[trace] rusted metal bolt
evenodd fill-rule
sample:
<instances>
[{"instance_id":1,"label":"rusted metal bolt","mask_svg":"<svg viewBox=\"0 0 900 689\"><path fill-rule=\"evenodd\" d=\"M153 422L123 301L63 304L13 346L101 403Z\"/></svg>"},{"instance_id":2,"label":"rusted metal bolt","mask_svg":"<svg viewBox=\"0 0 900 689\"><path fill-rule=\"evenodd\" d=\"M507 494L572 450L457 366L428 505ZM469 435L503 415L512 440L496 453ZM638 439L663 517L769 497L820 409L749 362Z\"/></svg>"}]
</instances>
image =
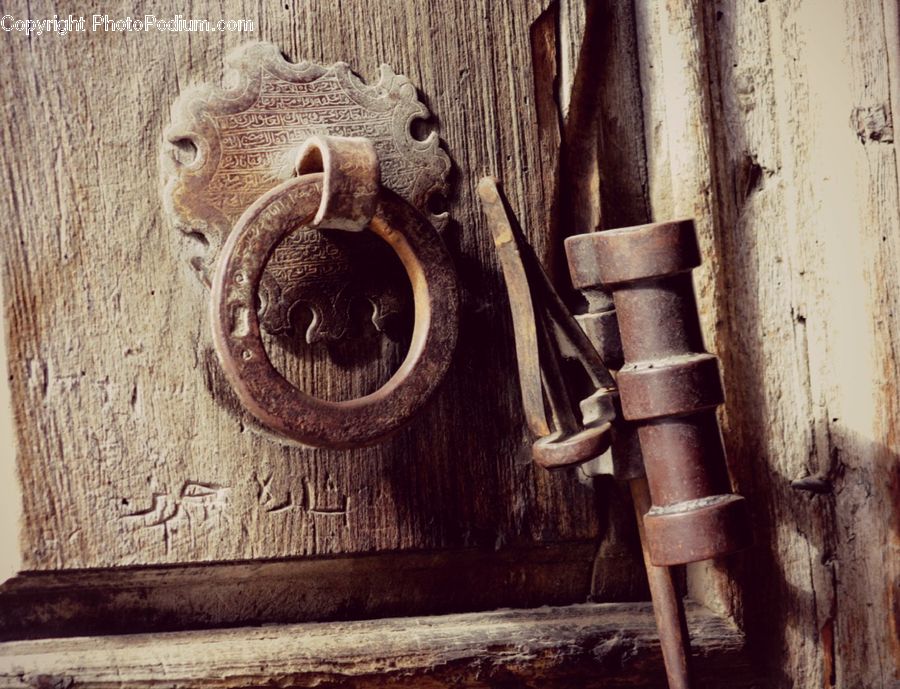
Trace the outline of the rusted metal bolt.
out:
<instances>
[{"instance_id":1,"label":"rusted metal bolt","mask_svg":"<svg viewBox=\"0 0 900 689\"><path fill-rule=\"evenodd\" d=\"M581 290L604 289L613 293L625 362L617 377L623 416L637 425L653 505L644 518L652 564L666 566L708 559L740 550L751 543L746 500L730 491L721 436L715 411L724 398L717 358L705 351L690 272L702 262L692 220L645 225L576 236L565 240L574 286Z\"/></svg>"}]
</instances>

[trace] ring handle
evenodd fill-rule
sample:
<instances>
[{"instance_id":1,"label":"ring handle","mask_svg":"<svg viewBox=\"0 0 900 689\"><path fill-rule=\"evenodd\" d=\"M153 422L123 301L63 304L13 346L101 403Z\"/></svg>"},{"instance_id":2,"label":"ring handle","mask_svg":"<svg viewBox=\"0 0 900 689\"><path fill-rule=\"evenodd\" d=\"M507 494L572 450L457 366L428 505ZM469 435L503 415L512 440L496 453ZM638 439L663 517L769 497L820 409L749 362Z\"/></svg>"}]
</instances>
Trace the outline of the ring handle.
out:
<instances>
[{"instance_id":1,"label":"ring handle","mask_svg":"<svg viewBox=\"0 0 900 689\"><path fill-rule=\"evenodd\" d=\"M356 447L377 442L406 424L434 392L448 368L455 347L458 325L458 286L449 255L437 232L415 208L377 182L377 157L369 140L314 136L301 151L297 169L301 174L284 182L257 199L238 220L221 251L212 283L211 314L213 342L225 375L244 407L263 425L278 434L309 446L336 448ZM336 402L313 397L296 388L273 367L263 345L257 311L257 292L266 264L278 244L294 230L312 226L357 231L368 225L371 231L389 244L400 258L412 286L415 318L409 351L399 368L381 388L363 397ZM325 172L307 172L318 167Z\"/></svg>"}]
</instances>

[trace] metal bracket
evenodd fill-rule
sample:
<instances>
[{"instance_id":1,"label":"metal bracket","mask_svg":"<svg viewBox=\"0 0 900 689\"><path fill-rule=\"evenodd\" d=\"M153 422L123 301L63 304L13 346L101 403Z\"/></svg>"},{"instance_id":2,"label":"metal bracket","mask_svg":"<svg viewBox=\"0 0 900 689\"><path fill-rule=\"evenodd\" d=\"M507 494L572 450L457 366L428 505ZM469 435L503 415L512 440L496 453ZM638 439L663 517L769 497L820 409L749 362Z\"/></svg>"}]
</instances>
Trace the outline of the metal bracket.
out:
<instances>
[{"instance_id":1,"label":"metal bracket","mask_svg":"<svg viewBox=\"0 0 900 689\"><path fill-rule=\"evenodd\" d=\"M527 424L537 439L532 448L533 459L541 466L552 469L580 464L595 459L607 451L611 441L611 423L615 416L616 385L600 356L554 289L531 248L518 231L493 179L483 177L478 186L478 191L496 247L510 299L523 404ZM562 358L573 359L580 363L593 388L592 393L579 403L580 413L573 405L561 371ZM551 412L548 420L546 408Z\"/></svg>"}]
</instances>

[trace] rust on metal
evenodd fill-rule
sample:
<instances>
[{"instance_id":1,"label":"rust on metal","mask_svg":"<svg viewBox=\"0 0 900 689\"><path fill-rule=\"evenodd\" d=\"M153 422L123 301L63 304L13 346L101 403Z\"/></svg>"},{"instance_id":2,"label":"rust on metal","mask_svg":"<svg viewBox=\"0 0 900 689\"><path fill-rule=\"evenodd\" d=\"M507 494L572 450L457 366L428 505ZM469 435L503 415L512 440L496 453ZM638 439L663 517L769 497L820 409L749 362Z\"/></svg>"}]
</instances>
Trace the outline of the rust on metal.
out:
<instances>
[{"instance_id":1,"label":"rust on metal","mask_svg":"<svg viewBox=\"0 0 900 689\"><path fill-rule=\"evenodd\" d=\"M721 556L746 547L750 541L749 521L745 499L730 492L723 447L715 410L724 400L717 359L704 349L690 271L701 262L692 220L685 220L579 235L565 240L573 282L580 289L607 289L613 294L625 362L617 377L624 419L636 423L653 506L643 518L651 561L656 565L675 565Z\"/></svg>"},{"instance_id":2,"label":"rust on metal","mask_svg":"<svg viewBox=\"0 0 900 689\"><path fill-rule=\"evenodd\" d=\"M296 169L298 175L323 172L322 191L318 210L310 223L311 227L360 232L365 229L376 212L378 193L381 182L381 170L376 150L371 140L358 137L315 136L305 141L298 154Z\"/></svg>"},{"instance_id":3,"label":"rust on metal","mask_svg":"<svg viewBox=\"0 0 900 689\"><path fill-rule=\"evenodd\" d=\"M691 689L690 657L691 653L689 632L687 628L683 601L677 590L672 568L654 565L651 560L648 540L644 526L644 515L651 509L651 500L645 472L637 425L624 419L620 407L613 422L611 451L613 476L617 479L627 481L631 492L643 556L669 689ZM617 372L624 363L615 305L612 296L594 282L595 271L589 271L587 277L575 273L576 267L597 260L589 245L574 256L575 244L567 247L574 285L580 287L588 306L587 313L576 316L579 323L606 362Z\"/></svg>"},{"instance_id":4,"label":"rust on metal","mask_svg":"<svg viewBox=\"0 0 900 689\"><path fill-rule=\"evenodd\" d=\"M186 235L200 240L191 263L201 280L209 286L220 251L240 215L260 196L294 176L300 147L313 135L369 138L381 162L381 183L417 208L439 230L447 224L447 213L431 214L429 200L436 194L446 194L450 163L434 131L424 138L412 135L412 122L429 118L429 111L418 98L414 84L383 64L377 83L365 84L342 61L326 67L308 61L289 63L274 44L261 42L240 46L225 57L227 89L208 83L186 87L174 104L161 151L164 209L174 225ZM384 248L384 243L366 232L352 239L308 228L289 234L271 256L260 283L260 322L266 333L292 335L292 314L300 304L314 312L306 336L308 342L337 340L350 330L351 301L358 296L372 302L372 321L380 331L389 317L408 309L409 295L404 271Z\"/></svg>"},{"instance_id":5,"label":"rust on metal","mask_svg":"<svg viewBox=\"0 0 900 689\"><path fill-rule=\"evenodd\" d=\"M645 478L630 479L629 484L639 531L643 557L653 604L655 620L658 629L669 689L691 689L690 639L683 602L676 588L671 568L653 564L650 554L649 542L645 531L644 516L652 507L649 488Z\"/></svg>"},{"instance_id":6,"label":"rust on metal","mask_svg":"<svg viewBox=\"0 0 900 689\"><path fill-rule=\"evenodd\" d=\"M301 152L298 169L302 171L323 167L323 172L307 172L284 182L260 197L241 216L223 248L212 279L211 313L214 344L227 378L244 406L266 427L283 436L308 445L338 448L359 446L381 440L409 421L436 389L449 366L457 336L458 289L450 258L439 235L423 215L393 192L379 185L378 160L371 141L318 136ZM401 366L381 388L366 396L336 403L313 397L297 389L273 367L264 348L257 309L257 293L267 264L276 246L295 231L313 225L317 232L371 232L393 249L406 269L415 302L415 317L410 348Z\"/></svg>"},{"instance_id":7,"label":"rust on metal","mask_svg":"<svg viewBox=\"0 0 900 689\"><path fill-rule=\"evenodd\" d=\"M551 434L551 427L546 415L538 349L537 320L528 279L514 235L495 181L489 178L483 178L478 185L478 192L489 226L501 265L507 290L514 330L519 380L526 423L532 433L539 438Z\"/></svg>"},{"instance_id":8,"label":"rust on metal","mask_svg":"<svg viewBox=\"0 0 900 689\"><path fill-rule=\"evenodd\" d=\"M533 251L514 224L494 179L486 177L479 182L478 191L494 241L507 289L513 322L519 379L526 422L537 439L532 446L532 456L537 464L549 470L580 464L594 459L606 452L611 440L611 422L615 414L615 383L605 364L554 289ZM595 390L575 408L563 377L561 362L563 358L574 359L580 363Z\"/></svg>"}]
</instances>

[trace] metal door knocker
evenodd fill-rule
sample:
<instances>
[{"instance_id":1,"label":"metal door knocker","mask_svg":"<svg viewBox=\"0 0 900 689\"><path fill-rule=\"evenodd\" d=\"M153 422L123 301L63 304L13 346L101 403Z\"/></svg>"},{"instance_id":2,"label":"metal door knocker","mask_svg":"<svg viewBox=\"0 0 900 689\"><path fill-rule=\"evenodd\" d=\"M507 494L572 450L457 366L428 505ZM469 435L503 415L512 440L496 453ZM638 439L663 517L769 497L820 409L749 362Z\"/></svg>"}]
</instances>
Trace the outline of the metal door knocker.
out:
<instances>
[{"instance_id":1,"label":"metal door knocker","mask_svg":"<svg viewBox=\"0 0 900 689\"><path fill-rule=\"evenodd\" d=\"M241 216L223 248L213 277L211 310L214 344L228 379L245 407L266 427L301 443L334 447L356 446L376 441L400 427L424 404L446 372L456 339L457 285L447 252L425 219L405 201L379 184L379 165L373 144L365 139L314 137L301 150L297 176L266 192ZM307 395L289 383L271 364L263 345L255 300L263 272L276 246L293 231L307 225L327 231L361 231L367 227L394 249L405 267L413 289L415 314L411 346L402 365L384 386L369 395L344 402L331 402Z\"/></svg>"},{"instance_id":2,"label":"metal door knocker","mask_svg":"<svg viewBox=\"0 0 900 689\"><path fill-rule=\"evenodd\" d=\"M214 346L226 376L242 405L269 431L306 445L337 448L360 446L381 440L408 422L432 394L448 368L456 340L458 289L450 259L438 231L447 223L447 213L432 213L434 195L445 193L450 162L435 133L414 137L413 124L430 116L409 80L382 64L379 81L370 85L359 80L343 62L327 67L308 62L289 63L272 43L249 43L226 55L226 88L204 83L186 88L173 106L161 153L164 209L176 228L200 241L201 254L190 262L202 282L212 288L211 314ZM363 397L339 402L315 398L294 387L274 368L263 346L262 332L277 336L292 335L292 314L300 304L313 312L305 334L307 343L337 340L348 332L351 301L361 296L372 304L372 322L380 331L388 316L403 309L409 279L414 317L409 351L398 370L381 388ZM399 258L403 269L386 267L377 258L387 245Z\"/></svg>"}]
</instances>

